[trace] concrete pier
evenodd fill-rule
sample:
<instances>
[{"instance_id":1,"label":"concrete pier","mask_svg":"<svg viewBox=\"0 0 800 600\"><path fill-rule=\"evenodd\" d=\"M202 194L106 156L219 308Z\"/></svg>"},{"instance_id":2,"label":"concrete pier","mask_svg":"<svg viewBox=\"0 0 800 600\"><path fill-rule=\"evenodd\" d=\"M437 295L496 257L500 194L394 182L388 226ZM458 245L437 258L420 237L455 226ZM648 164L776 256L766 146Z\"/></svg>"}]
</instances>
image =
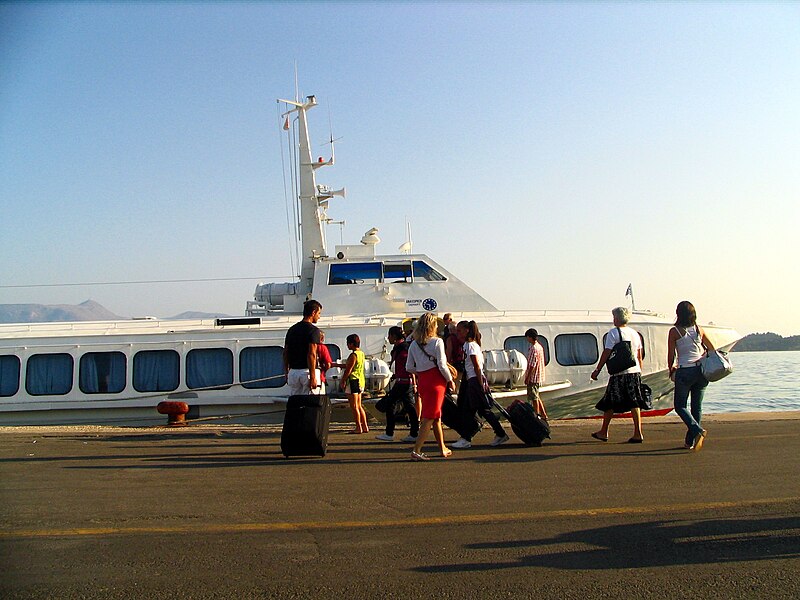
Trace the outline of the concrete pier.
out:
<instances>
[{"instance_id":1,"label":"concrete pier","mask_svg":"<svg viewBox=\"0 0 800 600\"><path fill-rule=\"evenodd\" d=\"M709 416L703 422L710 435L701 453L682 450L684 426L673 416L645 421L643 445L625 444L631 432L630 421L614 420L607 444L589 437L600 423L587 420L554 423L552 439L541 448L526 448L516 440L490 449L491 429L478 434L474 448L455 452L452 458L419 463L409 461L409 444L379 442L371 435L345 435L344 428L332 430L328 457L286 460L279 454L280 428L207 425L179 428L130 429L91 427L0 429L0 596L4 598L561 598L800 598L800 412Z\"/></svg>"}]
</instances>

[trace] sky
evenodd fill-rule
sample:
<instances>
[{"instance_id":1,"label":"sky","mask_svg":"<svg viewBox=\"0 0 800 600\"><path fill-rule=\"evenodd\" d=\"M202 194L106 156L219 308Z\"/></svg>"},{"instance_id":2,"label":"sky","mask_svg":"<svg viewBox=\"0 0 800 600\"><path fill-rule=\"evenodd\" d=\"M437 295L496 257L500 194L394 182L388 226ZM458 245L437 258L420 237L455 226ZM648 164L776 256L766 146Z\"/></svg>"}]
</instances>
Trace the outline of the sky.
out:
<instances>
[{"instance_id":1,"label":"sky","mask_svg":"<svg viewBox=\"0 0 800 600\"><path fill-rule=\"evenodd\" d=\"M0 303L76 304L91 298L120 316L169 316L188 310L242 314L258 281L288 281L293 274L277 98L315 94L320 105L309 113L314 156L330 156L329 137L336 137L336 166L317 171L318 183L347 188L347 197L332 200L328 215L346 224L328 226L329 243L357 243L368 228L379 227L379 253L396 253L410 223L415 252L428 254L501 309L608 309L625 304L629 282L638 307L672 315L677 301L691 299L701 320L733 326L741 333L772 331L784 335L800 334L800 239L800 3L351 2L141 3L95 1L83 3L1 3L0 21ZM118 282L194 280L143 285Z\"/></svg>"}]
</instances>

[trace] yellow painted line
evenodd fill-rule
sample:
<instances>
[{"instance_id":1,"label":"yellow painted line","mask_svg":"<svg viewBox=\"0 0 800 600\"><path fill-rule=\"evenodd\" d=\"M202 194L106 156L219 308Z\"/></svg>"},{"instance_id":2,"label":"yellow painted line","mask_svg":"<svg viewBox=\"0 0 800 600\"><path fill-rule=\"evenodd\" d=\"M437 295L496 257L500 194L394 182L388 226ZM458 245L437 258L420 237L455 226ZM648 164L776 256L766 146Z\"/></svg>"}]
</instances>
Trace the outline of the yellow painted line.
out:
<instances>
[{"instance_id":1,"label":"yellow painted line","mask_svg":"<svg viewBox=\"0 0 800 600\"><path fill-rule=\"evenodd\" d=\"M560 510L544 512L526 512L491 514L451 515L444 516L378 520L374 521L336 521L324 522L318 521L298 522L199 524L128 527L89 527L58 529L24 529L0 531L0 539L70 537L123 535L260 533L297 531L334 530L350 530L355 529L446 526L464 524L470 525L489 523L498 523L559 518L603 516L629 516L659 514L674 512L679 513L760 506L800 502L800 497L787 497L741 501L693 503L639 507L611 507L584 509Z\"/></svg>"}]
</instances>

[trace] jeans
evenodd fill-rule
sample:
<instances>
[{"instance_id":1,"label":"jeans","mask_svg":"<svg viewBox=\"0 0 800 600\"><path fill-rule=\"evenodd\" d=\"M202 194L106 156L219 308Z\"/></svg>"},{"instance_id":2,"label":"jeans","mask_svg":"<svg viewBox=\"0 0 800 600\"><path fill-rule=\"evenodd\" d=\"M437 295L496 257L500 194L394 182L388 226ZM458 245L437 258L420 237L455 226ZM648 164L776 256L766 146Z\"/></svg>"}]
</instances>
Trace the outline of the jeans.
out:
<instances>
[{"instance_id":1,"label":"jeans","mask_svg":"<svg viewBox=\"0 0 800 600\"><path fill-rule=\"evenodd\" d=\"M419 430L419 422L414 399L413 392L409 383L395 383L388 395L388 403L386 415L386 435L393 436L396 422L395 407L398 401L402 403L408 418L410 427L410 436L417 437Z\"/></svg>"},{"instance_id":2,"label":"jeans","mask_svg":"<svg viewBox=\"0 0 800 600\"><path fill-rule=\"evenodd\" d=\"M687 426L686 445L692 444L696 436L704 431L700 424L702 415L702 401L708 382L702 374L701 366L679 368L675 373L674 410ZM691 395L691 410L687 410L687 403Z\"/></svg>"}]
</instances>

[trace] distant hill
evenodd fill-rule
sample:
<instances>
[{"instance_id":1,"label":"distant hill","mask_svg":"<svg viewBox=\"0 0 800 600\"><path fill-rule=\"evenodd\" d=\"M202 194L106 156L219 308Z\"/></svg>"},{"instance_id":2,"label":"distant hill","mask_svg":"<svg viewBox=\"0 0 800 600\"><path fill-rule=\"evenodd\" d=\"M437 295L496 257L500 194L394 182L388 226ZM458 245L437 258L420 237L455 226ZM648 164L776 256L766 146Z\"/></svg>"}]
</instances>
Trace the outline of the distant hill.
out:
<instances>
[{"instance_id":1,"label":"distant hill","mask_svg":"<svg viewBox=\"0 0 800 600\"><path fill-rule=\"evenodd\" d=\"M0 304L0 323L21 323L67 321L119 320L124 318L112 313L95 301L88 300L78 305L52 305L30 304Z\"/></svg>"},{"instance_id":2,"label":"distant hill","mask_svg":"<svg viewBox=\"0 0 800 600\"><path fill-rule=\"evenodd\" d=\"M82 321L125 320L129 318L114 314L98 303L92 300L88 300L78 305L7 304L0 304L0 323L70 322ZM186 311L168 319L195 319L225 317L231 316L223 313L209 313L194 311Z\"/></svg>"},{"instance_id":3,"label":"distant hill","mask_svg":"<svg viewBox=\"0 0 800 600\"><path fill-rule=\"evenodd\" d=\"M750 334L741 339L734 347L734 351L795 351L800 350L800 335L785 337L769 332L767 333L756 333Z\"/></svg>"}]
</instances>

